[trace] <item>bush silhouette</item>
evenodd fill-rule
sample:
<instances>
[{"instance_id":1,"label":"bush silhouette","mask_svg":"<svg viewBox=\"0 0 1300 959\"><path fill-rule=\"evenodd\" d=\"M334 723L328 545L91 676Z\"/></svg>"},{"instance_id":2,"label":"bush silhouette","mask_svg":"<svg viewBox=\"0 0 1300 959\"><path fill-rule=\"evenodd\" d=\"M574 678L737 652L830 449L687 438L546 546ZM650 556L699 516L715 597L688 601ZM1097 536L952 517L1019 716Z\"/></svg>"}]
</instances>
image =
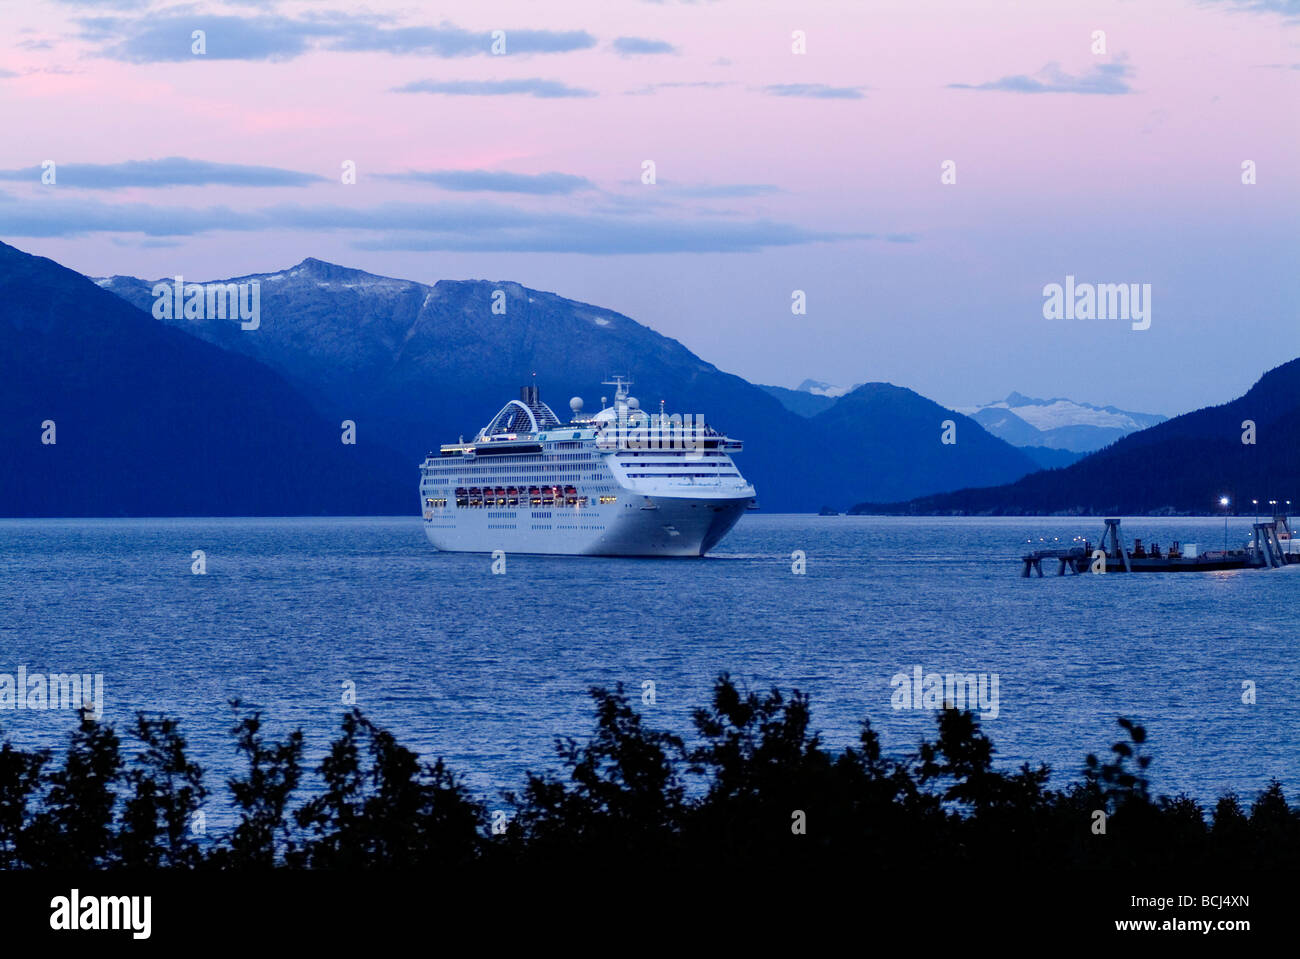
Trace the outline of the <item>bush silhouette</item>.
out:
<instances>
[{"instance_id":1,"label":"bush silhouette","mask_svg":"<svg viewBox=\"0 0 1300 959\"><path fill-rule=\"evenodd\" d=\"M225 783L238 818L230 834L197 841L190 824L209 794L175 719L139 713L128 733L141 746L126 763L114 728L82 716L57 767L49 750L28 752L0 742L0 869L208 869L421 870L501 865L608 867L613 862L693 868L712 876L719 865L741 869L737 876L771 875L771 869L942 861L952 866L988 864L1076 869L1151 867L1293 867L1300 852L1300 817L1275 779L1247 806L1232 792L1219 798L1210 817L1193 797L1153 794L1146 729L1128 718L1118 719L1123 735L1104 760L1088 754L1078 779L1052 791L1046 765L999 769L993 744L970 711L938 710L935 736L904 756L888 757L868 720L853 745L833 752L813 728L810 698L798 691L743 692L726 673L716 679L707 705L693 712L694 739L651 728L620 687L591 689L596 724L588 740L556 739L559 772L528 773L521 791L502 794L513 815L497 822L440 759L430 765L354 708L342 715L339 735L315 771L308 797L296 801L305 778L301 729L269 741L259 712L246 712L237 700L231 736L247 769Z\"/></svg>"}]
</instances>

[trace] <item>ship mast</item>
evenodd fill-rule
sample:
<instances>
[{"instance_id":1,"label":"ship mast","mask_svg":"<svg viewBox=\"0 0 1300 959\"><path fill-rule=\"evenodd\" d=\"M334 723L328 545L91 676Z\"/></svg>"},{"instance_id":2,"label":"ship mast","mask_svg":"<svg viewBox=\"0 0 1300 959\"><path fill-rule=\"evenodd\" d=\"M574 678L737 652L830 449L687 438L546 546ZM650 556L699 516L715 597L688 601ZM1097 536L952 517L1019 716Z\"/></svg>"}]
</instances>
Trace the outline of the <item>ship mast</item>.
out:
<instances>
[{"instance_id":1,"label":"ship mast","mask_svg":"<svg viewBox=\"0 0 1300 959\"><path fill-rule=\"evenodd\" d=\"M616 406L623 402L625 402L628 396L628 389L633 383L630 377L622 375L612 375L610 379L602 382L602 385L607 385L616 386L614 401Z\"/></svg>"}]
</instances>

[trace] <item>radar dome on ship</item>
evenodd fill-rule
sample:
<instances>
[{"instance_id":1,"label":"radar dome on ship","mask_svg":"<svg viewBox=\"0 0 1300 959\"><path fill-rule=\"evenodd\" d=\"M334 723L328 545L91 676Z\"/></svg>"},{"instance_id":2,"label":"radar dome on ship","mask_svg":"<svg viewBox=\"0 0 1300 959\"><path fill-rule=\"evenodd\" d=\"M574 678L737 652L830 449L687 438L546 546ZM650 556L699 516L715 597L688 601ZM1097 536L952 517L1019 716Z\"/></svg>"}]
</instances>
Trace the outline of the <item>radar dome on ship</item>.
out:
<instances>
[{"instance_id":1,"label":"radar dome on ship","mask_svg":"<svg viewBox=\"0 0 1300 959\"><path fill-rule=\"evenodd\" d=\"M581 397L575 396L570 399L569 404L571 411L576 414L582 411L584 403Z\"/></svg>"},{"instance_id":2,"label":"radar dome on ship","mask_svg":"<svg viewBox=\"0 0 1300 959\"><path fill-rule=\"evenodd\" d=\"M639 409L639 400L635 397L629 396L626 401L628 408L634 410Z\"/></svg>"}]
</instances>

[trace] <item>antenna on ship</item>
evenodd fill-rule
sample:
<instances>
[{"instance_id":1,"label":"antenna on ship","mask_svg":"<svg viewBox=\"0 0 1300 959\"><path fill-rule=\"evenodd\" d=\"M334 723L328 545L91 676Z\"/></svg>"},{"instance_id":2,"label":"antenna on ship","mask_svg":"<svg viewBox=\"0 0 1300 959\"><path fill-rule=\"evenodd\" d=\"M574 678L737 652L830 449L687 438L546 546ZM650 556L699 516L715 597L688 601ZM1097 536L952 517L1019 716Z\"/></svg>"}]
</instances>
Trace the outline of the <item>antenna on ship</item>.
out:
<instances>
[{"instance_id":1,"label":"antenna on ship","mask_svg":"<svg viewBox=\"0 0 1300 959\"><path fill-rule=\"evenodd\" d=\"M615 396L615 402L616 404L628 397L628 388L634 383L629 376L621 375L612 375L610 380L602 381L602 385L611 385L616 387Z\"/></svg>"}]
</instances>

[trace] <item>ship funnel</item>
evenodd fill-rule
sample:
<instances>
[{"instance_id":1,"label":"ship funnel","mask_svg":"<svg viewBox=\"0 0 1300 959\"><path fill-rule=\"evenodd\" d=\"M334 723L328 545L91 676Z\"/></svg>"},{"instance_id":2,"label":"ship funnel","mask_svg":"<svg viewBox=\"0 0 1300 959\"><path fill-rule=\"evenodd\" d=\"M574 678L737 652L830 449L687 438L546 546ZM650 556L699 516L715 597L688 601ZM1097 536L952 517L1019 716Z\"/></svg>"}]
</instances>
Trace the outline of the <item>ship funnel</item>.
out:
<instances>
[{"instance_id":1,"label":"ship funnel","mask_svg":"<svg viewBox=\"0 0 1300 959\"><path fill-rule=\"evenodd\" d=\"M520 387L520 400L527 406L531 408L537 406L539 402L539 391L536 384Z\"/></svg>"}]
</instances>

